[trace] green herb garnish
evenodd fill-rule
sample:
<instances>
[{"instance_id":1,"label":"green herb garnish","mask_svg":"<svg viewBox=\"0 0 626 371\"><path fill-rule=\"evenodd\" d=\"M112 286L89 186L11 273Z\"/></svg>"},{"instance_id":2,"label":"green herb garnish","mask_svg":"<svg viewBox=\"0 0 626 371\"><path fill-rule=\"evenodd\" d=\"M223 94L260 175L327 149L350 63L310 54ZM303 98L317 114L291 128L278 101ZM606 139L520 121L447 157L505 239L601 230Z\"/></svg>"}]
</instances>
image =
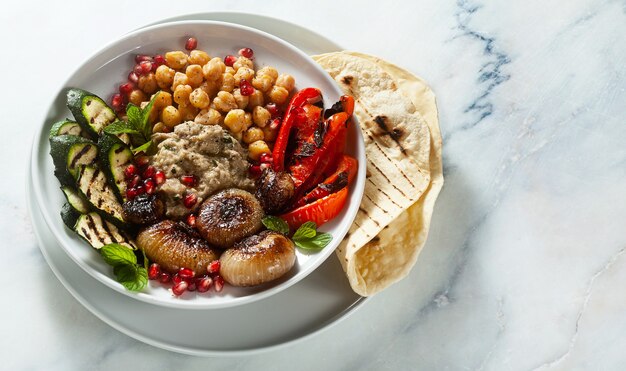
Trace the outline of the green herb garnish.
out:
<instances>
[{"instance_id":1,"label":"green herb garnish","mask_svg":"<svg viewBox=\"0 0 626 371\"><path fill-rule=\"evenodd\" d=\"M103 246L100 250L101 255L106 263L113 267L117 281L130 291L141 291L147 284L148 280L147 269L137 264L137 258L132 250L125 246L116 243L112 243Z\"/></svg>"},{"instance_id":2,"label":"green herb garnish","mask_svg":"<svg viewBox=\"0 0 626 371\"><path fill-rule=\"evenodd\" d=\"M301 225L291 237L297 247L306 250L320 250L327 246L332 240L332 234L317 231L317 225L313 222L309 221ZM285 220L279 217L273 216L267 216L261 220L267 229L288 235L289 231L289 227Z\"/></svg>"},{"instance_id":3,"label":"green herb garnish","mask_svg":"<svg viewBox=\"0 0 626 371\"><path fill-rule=\"evenodd\" d=\"M117 135L125 133L130 135L131 139L131 149L134 154L143 153L147 155L151 155L155 153L156 148L151 140L152 130L152 126L149 122L149 117L156 98L156 96L142 109L131 103L129 103L126 109L127 121L117 121L105 127L103 132L113 135Z\"/></svg>"}]
</instances>

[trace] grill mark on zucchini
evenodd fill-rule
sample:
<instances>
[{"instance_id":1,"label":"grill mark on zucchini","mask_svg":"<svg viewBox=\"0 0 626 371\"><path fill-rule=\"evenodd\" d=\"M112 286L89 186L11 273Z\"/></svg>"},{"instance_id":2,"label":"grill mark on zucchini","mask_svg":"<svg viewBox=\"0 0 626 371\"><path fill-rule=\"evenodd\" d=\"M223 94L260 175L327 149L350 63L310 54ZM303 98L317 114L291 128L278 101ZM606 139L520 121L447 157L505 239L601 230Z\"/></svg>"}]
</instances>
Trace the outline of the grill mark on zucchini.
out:
<instances>
[{"instance_id":1,"label":"grill mark on zucchini","mask_svg":"<svg viewBox=\"0 0 626 371\"><path fill-rule=\"evenodd\" d=\"M72 160L71 163L71 168L77 167L76 166L77 162L92 148L88 145L85 145Z\"/></svg>"},{"instance_id":2,"label":"grill mark on zucchini","mask_svg":"<svg viewBox=\"0 0 626 371\"><path fill-rule=\"evenodd\" d=\"M90 229L90 230L95 232L94 235L96 236L94 236L97 241L103 244L104 244L105 241L103 241L98 233L98 229L97 228L94 220L92 215L91 214L87 214L86 217L87 221L87 225Z\"/></svg>"}]
</instances>

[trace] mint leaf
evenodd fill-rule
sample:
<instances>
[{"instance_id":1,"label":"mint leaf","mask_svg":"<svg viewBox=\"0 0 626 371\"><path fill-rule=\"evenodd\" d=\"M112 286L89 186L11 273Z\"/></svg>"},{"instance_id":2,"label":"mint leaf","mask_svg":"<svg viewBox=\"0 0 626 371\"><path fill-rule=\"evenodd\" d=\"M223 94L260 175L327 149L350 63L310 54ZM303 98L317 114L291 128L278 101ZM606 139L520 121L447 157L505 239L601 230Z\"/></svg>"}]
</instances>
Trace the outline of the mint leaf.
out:
<instances>
[{"instance_id":1,"label":"mint leaf","mask_svg":"<svg viewBox=\"0 0 626 371\"><path fill-rule=\"evenodd\" d=\"M126 108L127 122L136 130L143 134L141 125L142 119L142 112L139 107L131 103L129 103Z\"/></svg>"},{"instance_id":2,"label":"mint leaf","mask_svg":"<svg viewBox=\"0 0 626 371\"><path fill-rule=\"evenodd\" d=\"M279 217L273 216L267 216L262 219L263 225L268 229L285 235L289 234L289 227L285 220Z\"/></svg>"},{"instance_id":3,"label":"mint leaf","mask_svg":"<svg viewBox=\"0 0 626 371\"><path fill-rule=\"evenodd\" d=\"M104 128L104 132L108 134L116 135L124 133L133 134L140 134L132 125L127 122L121 121L117 121L110 124Z\"/></svg>"},{"instance_id":4,"label":"mint leaf","mask_svg":"<svg viewBox=\"0 0 626 371\"><path fill-rule=\"evenodd\" d=\"M147 274L147 270L143 267L133 264L131 265L124 265L118 266L114 268L114 272L116 276L118 282L122 284L127 290L132 291L139 291L143 289L147 284L148 278Z\"/></svg>"},{"instance_id":5,"label":"mint leaf","mask_svg":"<svg viewBox=\"0 0 626 371\"><path fill-rule=\"evenodd\" d=\"M300 248L307 250L320 250L327 246L332 240L332 236L328 233L318 233L315 237L311 238L298 239L298 240L294 239L294 243Z\"/></svg>"},{"instance_id":6,"label":"mint leaf","mask_svg":"<svg viewBox=\"0 0 626 371\"><path fill-rule=\"evenodd\" d=\"M317 227L315 223L310 221L301 225L298 229L294 234L292 238L294 241L297 240L306 239L315 237L316 233L316 229Z\"/></svg>"},{"instance_id":7,"label":"mint leaf","mask_svg":"<svg viewBox=\"0 0 626 371\"><path fill-rule=\"evenodd\" d=\"M136 264L137 260L135 255L131 249L125 246L119 244L112 243L103 246L100 250L102 256L106 263L114 267L120 265Z\"/></svg>"},{"instance_id":8,"label":"mint leaf","mask_svg":"<svg viewBox=\"0 0 626 371\"><path fill-rule=\"evenodd\" d=\"M153 144L152 140L150 140L141 145L141 146L133 148L132 151L134 155L138 154L138 153L142 152L146 155L153 155L156 148L153 145Z\"/></svg>"},{"instance_id":9,"label":"mint leaf","mask_svg":"<svg viewBox=\"0 0 626 371\"><path fill-rule=\"evenodd\" d=\"M120 244L112 243L103 246L100 250L100 252L105 262L113 267L113 271L118 282L122 284L125 288L131 291L141 291L147 284L148 279L147 274L147 269L137 265L137 259L133 251L129 248Z\"/></svg>"}]
</instances>

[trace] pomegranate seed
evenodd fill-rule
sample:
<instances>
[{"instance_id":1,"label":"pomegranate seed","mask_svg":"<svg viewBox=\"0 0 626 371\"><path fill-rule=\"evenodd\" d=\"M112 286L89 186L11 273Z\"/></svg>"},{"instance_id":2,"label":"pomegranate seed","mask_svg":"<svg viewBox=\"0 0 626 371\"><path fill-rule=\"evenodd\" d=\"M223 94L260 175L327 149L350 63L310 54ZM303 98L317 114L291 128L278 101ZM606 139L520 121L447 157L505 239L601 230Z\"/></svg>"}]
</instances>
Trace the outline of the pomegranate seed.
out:
<instances>
[{"instance_id":1,"label":"pomegranate seed","mask_svg":"<svg viewBox=\"0 0 626 371\"><path fill-rule=\"evenodd\" d=\"M187 186L190 187L194 187L196 183L196 177L193 175L186 175L181 177L181 182Z\"/></svg>"},{"instance_id":2,"label":"pomegranate seed","mask_svg":"<svg viewBox=\"0 0 626 371\"><path fill-rule=\"evenodd\" d=\"M128 81L136 84L137 83L139 78L137 74L133 71L131 71L128 76Z\"/></svg>"},{"instance_id":3,"label":"pomegranate seed","mask_svg":"<svg viewBox=\"0 0 626 371\"><path fill-rule=\"evenodd\" d=\"M175 296L179 296L183 294L187 289L188 287L188 283L185 281L181 281L177 283L172 287L172 292Z\"/></svg>"},{"instance_id":4,"label":"pomegranate seed","mask_svg":"<svg viewBox=\"0 0 626 371\"><path fill-rule=\"evenodd\" d=\"M148 274L148 278L151 280L155 280L158 278L159 278L161 272L159 264L155 263L152 263L149 267Z\"/></svg>"},{"instance_id":5,"label":"pomegranate seed","mask_svg":"<svg viewBox=\"0 0 626 371\"><path fill-rule=\"evenodd\" d=\"M194 227L196 223L196 216L193 214L189 214L186 219L186 222L189 226Z\"/></svg>"},{"instance_id":6,"label":"pomegranate seed","mask_svg":"<svg viewBox=\"0 0 626 371\"><path fill-rule=\"evenodd\" d=\"M240 82L240 92L242 96L249 96L253 94L255 90L255 89L247 80L243 79Z\"/></svg>"},{"instance_id":7,"label":"pomegranate seed","mask_svg":"<svg viewBox=\"0 0 626 371\"><path fill-rule=\"evenodd\" d=\"M197 287L196 284L195 280L192 280L188 282L188 286L187 290L191 292L191 291L195 291Z\"/></svg>"},{"instance_id":8,"label":"pomegranate seed","mask_svg":"<svg viewBox=\"0 0 626 371\"><path fill-rule=\"evenodd\" d=\"M260 166L258 165L250 165L249 170L249 174L252 178L256 178L260 177L262 172Z\"/></svg>"},{"instance_id":9,"label":"pomegranate seed","mask_svg":"<svg viewBox=\"0 0 626 371\"><path fill-rule=\"evenodd\" d=\"M203 293L203 292L207 292L210 288L213 282L213 281L210 277L205 275L196 279L196 283L197 291Z\"/></svg>"},{"instance_id":10,"label":"pomegranate seed","mask_svg":"<svg viewBox=\"0 0 626 371\"><path fill-rule=\"evenodd\" d=\"M179 273L174 274L171 278L173 283L176 284L177 284L184 280L177 274Z\"/></svg>"},{"instance_id":11,"label":"pomegranate seed","mask_svg":"<svg viewBox=\"0 0 626 371\"><path fill-rule=\"evenodd\" d=\"M269 125L271 130L276 130L280 127L282 119L281 117L277 117L271 121Z\"/></svg>"},{"instance_id":12,"label":"pomegranate seed","mask_svg":"<svg viewBox=\"0 0 626 371\"><path fill-rule=\"evenodd\" d=\"M126 191L126 196L127 200L132 200L139 195L137 188L128 188Z\"/></svg>"},{"instance_id":13,"label":"pomegranate seed","mask_svg":"<svg viewBox=\"0 0 626 371\"><path fill-rule=\"evenodd\" d=\"M150 165L151 166L147 166L147 168L143 171L142 175L144 179L153 178L155 175L156 171L155 167Z\"/></svg>"},{"instance_id":14,"label":"pomegranate seed","mask_svg":"<svg viewBox=\"0 0 626 371\"><path fill-rule=\"evenodd\" d=\"M152 71L152 62L150 61L143 61L139 63L142 73L139 75L147 74Z\"/></svg>"},{"instance_id":15,"label":"pomegranate seed","mask_svg":"<svg viewBox=\"0 0 626 371\"><path fill-rule=\"evenodd\" d=\"M179 269L178 275L184 280L187 280L193 278L195 274L194 273L190 268L186 268L184 267Z\"/></svg>"},{"instance_id":16,"label":"pomegranate seed","mask_svg":"<svg viewBox=\"0 0 626 371\"><path fill-rule=\"evenodd\" d=\"M153 179L147 179L144 181L144 185L146 193L150 195L154 193L156 188L155 183Z\"/></svg>"},{"instance_id":17,"label":"pomegranate seed","mask_svg":"<svg viewBox=\"0 0 626 371\"><path fill-rule=\"evenodd\" d=\"M139 156L134 158L134 160L137 165L141 167L148 165L149 161L149 157L147 156Z\"/></svg>"},{"instance_id":18,"label":"pomegranate seed","mask_svg":"<svg viewBox=\"0 0 626 371\"><path fill-rule=\"evenodd\" d=\"M280 113L280 112L276 104L274 103L268 103L265 107L270 113L272 117L273 118L277 117Z\"/></svg>"},{"instance_id":19,"label":"pomegranate seed","mask_svg":"<svg viewBox=\"0 0 626 371\"><path fill-rule=\"evenodd\" d=\"M153 59L151 56L147 55L138 54L135 58L135 62L138 64L144 61L152 61Z\"/></svg>"},{"instance_id":20,"label":"pomegranate seed","mask_svg":"<svg viewBox=\"0 0 626 371\"><path fill-rule=\"evenodd\" d=\"M136 64L133 68L132 72L138 76L144 75L143 74L143 70L140 64Z\"/></svg>"},{"instance_id":21,"label":"pomegranate seed","mask_svg":"<svg viewBox=\"0 0 626 371\"><path fill-rule=\"evenodd\" d=\"M159 282L164 283L162 284L169 283L171 280L171 275L166 272L162 272L159 277Z\"/></svg>"},{"instance_id":22,"label":"pomegranate seed","mask_svg":"<svg viewBox=\"0 0 626 371\"><path fill-rule=\"evenodd\" d=\"M138 185L138 186L134 188L137 192L138 196L139 195L145 194L146 191L144 186L142 185Z\"/></svg>"},{"instance_id":23,"label":"pomegranate seed","mask_svg":"<svg viewBox=\"0 0 626 371\"><path fill-rule=\"evenodd\" d=\"M132 91L134 90L135 86L132 82L126 82L128 83L121 84L119 87L119 92L124 95L127 96L129 96Z\"/></svg>"},{"instance_id":24,"label":"pomegranate seed","mask_svg":"<svg viewBox=\"0 0 626 371\"><path fill-rule=\"evenodd\" d=\"M161 171L160 170L155 172L154 179L157 185L160 185L164 183L166 179L166 178L165 174Z\"/></svg>"},{"instance_id":25,"label":"pomegranate seed","mask_svg":"<svg viewBox=\"0 0 626 371\"><path fill-rule=\"evenodd\" d=\"M224 280L220 275L216 275L214 278L214 284L216 293L217 292L221 292L224 286Z\"/></svg>"},{"instance_id":26,"label":"pomegranate seed","mask_svg":"<svg viewBox=\"0 0 626 371\"><path fill-rule=\"evenodd\" d=\"M251 59L253 58L253 55L254 53L252 49L247 47L239 50L238 54L246 58Z\"/></svg>"},{"instance_id":27,"label":"pomegranate seed","mask_svg":"<svg viewBox=\"0 0 626 371\"><path fill-rule=\"evenodd\" d=\"M261 172L261 173L265 170L270 168L272 166L268 163L262 163L259 165Z\"/></svg>"},{"instance_id":28,"label":"pomegranate seed","mask_svg":"<svg viewBox=\"0 0 626 371\"><path fill-rule=\"evenodd\" d=\"M157 67L165 64L166 62L166 61L163 55L155 55L154 58L154 63Z\"/></svg>"},{"instance_id":29,"label":"pomegranate seed","mask_svg":"<svg viewBox=\"0 0 626 371\"><path fill-rule=\"evenodd\" d=\"M197 201L197 197L196 195L192 193L189 193L185 195L183 199L183 203L186 208L190 209L195 205Z\"/></svg>"},{"instance_id":30,"label":"pomegranate seed","mask_svg":"<svg viewBox=\"0 0 626 371\"><path fill-rule=\"evenodd\" d=\"M196 49L197 47L198 42L196 38L192 37L191 37L186 41L185 45L185 49L189 51Z\"/></svg>"},{"instance_id":31,"label":"pomegranate seed","mask_svg":"<svg viewBox=\"0 0 626 371\"><path fill-rule=\"evenodd\" d=\"M122 106L124 102L123 97L121 94L114 94L112 98L111 103L112 105L115 110L119 110L121 106Z\"/></svg>"},{"instance_id":32,"label":"pomegranate seed","mask_svg":"<svg viewBox=\"0 0 626 371\"><path fill-rule=\"evenodd\" d=\"M224 62L226 66L228 66L232 67L235 62L237 61L237 57L232 55L228 55L224 58Z\"/></svg>"},{"instance_id":33,"label":"pomegranate seed","mask_svg":"<svg viewBox=\"0 0 626 371\"><path fill-rule=\"evenodd\" d=\"M126 179L130 179L133 177L137 174L137 167L133 164L131 164L125 168L124 171L124 175Z\"/></svg>"},{"instance_id":34,"label":"pomegranate seed","mask_svg":"<svg viewBox=\"0 0 626 371\"><path fill-rule=\"evenodd\" d=\"M139 186L142 182L142 178L138 175L135 175L129 183L129 187L131 188L135 188Z\"/></svg>"},{"instance_id":35,"label":"pomegranate seed","mask_svg":"<svg viewBox=\"0 0 626 371\"><path fill-rule=\"evenodd\" d=\"M273 161L272 155L269 153L262 153L259 160L260 160L261 163L272 163Z\"/></svg>"},{"instance_id":36,"label":"pomegranate seed","mask_svg":"<svg viewBox=\"0 0 626 371\"><path fill-rule=\"evenodd\" d=\"M220 261L218 260L214 260L208 264L207 269L208 273L213 274L219 273L220 269Z\"/></svg>"}]
</instances>

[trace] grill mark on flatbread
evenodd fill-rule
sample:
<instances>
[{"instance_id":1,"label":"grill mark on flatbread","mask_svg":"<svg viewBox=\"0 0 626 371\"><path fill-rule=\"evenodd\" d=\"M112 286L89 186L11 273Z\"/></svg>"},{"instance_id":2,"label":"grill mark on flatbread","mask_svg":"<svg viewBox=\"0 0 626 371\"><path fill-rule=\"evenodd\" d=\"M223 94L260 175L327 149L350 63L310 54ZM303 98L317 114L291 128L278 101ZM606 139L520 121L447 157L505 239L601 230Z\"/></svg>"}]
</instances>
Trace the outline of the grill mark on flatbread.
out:
<instances>
[{"instance_id":1,"label":"grill mark on flatbread","mask_svg":"<svg viewBox=\"0 0 626 371\"><path fill-rule=\"evenodd\" d=\"M395 133L392 137L391 133L392 134L386 127L386 123L383 122L385 129L382 129L387 132L393 140L397 143L401 150L402 154L408 157L407 153L403 146L400 144L398 135L401 135L402 133L395 132ZM366 109L366 105L362 103L360 99L355 99L360 103L361 107L370 118L380 127L380 123L375 120L379 117L385 117L386 120L386 116L382 116L378 115L375 116Z\"/></svg>"},{"instance_id":2,"label":"grill mark on flatbread","mask_svg":"<svg viewBox=\"0 0 626 371\"><path fill-rule=\"evenodd\" d=\"M393 200L388 194L380 189L371 179L367 178L365 179L370 182L372 185L376 187L377 191L381 192L384 195L395 205L400 208L402 208L401 205L400 205ZM380 208L380 206L375 202L373 202L369 197L367 198L371 200L374 205ZM408 198L406 198L409 200L412 200Z\"/></svg>"},{"instance_id":3,"label":"grill mark on flatbread","mask_svg":"<svg viewBox=\"0 0 626 371\"><path fill-rule=\"evenodd\" d=\"M407 199L411 200L403 191L394 184L390 180L382 171L377 165L370 161L369 163L385 178L388 183L404 197Z\"/></svg>"},{"instance_id":4,"label":"grill mark on flatbread","mask_svg":"<svg viewBox=\"0 0 626 371\"><path fill-rule=\"evenodd\" d=\"M407 181L413 188L417 188L414 184L410 179L404 172L403 170L398 167L397 162L390 159L385 151L383 151L379 144L375 141L374 137L369 133L368 132L368 137L376 147L385 157L390 163L393 163L396 168L400 173Z\"/></svg>"},{"instance_id":5,"label":"grill mark on flatbread","mask_svg":"<svg viewBox=\"0 0 626 371\"><path fill-rule=\"evenodd\" d=\"M341 79L342 83L346 84L346 85L350 86L354 78L352 77L354 76L346 75ZM353 95L355 94L350 94Z\"/></svg>"},{"instance_id":6,"label":"grill mark on flatbread","mask_svg":"<svg viewBox=\"0 0 626 371\"><path fill-rule=\"evenodd\" d=\"M378 226L380 226L380 223L371 217L367 211L364 208L360 207L359 206L359 211L360 211L376 224Z\"/></svg>"},{"instance_id":7,"label":"grill mark on flatbread","mask_svg":"<svg viewBox=\"0 0 626 371\"><path fill-rule=\"evenodd\" d=\"M372 200L368 195L364 193L364 195L372 204L376 206L382 211L386 214L390 213L387 210L383 208Z\"/></svg>"},{"instance_id":8,"label":"grill mark on flatbread","mask_svg":"<svg viewBox=\"0 0 626 371\"><path fill-rule=\"evenodd\" d=\"M354 223L357 227L358 229L362 229L362 227L358 222L354 221ZM372 237L364 230L362 230L362 234L363 232L368 239Z\"/></svg>"},{"instance_id":9,"label":"grill mark on flatbread","mask_svg":"<svg viewBox=\"0 0 626 371\"><path fill-rule=\"evenodd\" d=\"M387 116L381 115L377 115L373 120L383 132L381 135L385 135L390 137L397 144L401 151L403 155L407 156L406 150L400 142L401 137L404 133L400 128L394 128L390 130L387 124Z\"/></svg>"}]
</instances>

